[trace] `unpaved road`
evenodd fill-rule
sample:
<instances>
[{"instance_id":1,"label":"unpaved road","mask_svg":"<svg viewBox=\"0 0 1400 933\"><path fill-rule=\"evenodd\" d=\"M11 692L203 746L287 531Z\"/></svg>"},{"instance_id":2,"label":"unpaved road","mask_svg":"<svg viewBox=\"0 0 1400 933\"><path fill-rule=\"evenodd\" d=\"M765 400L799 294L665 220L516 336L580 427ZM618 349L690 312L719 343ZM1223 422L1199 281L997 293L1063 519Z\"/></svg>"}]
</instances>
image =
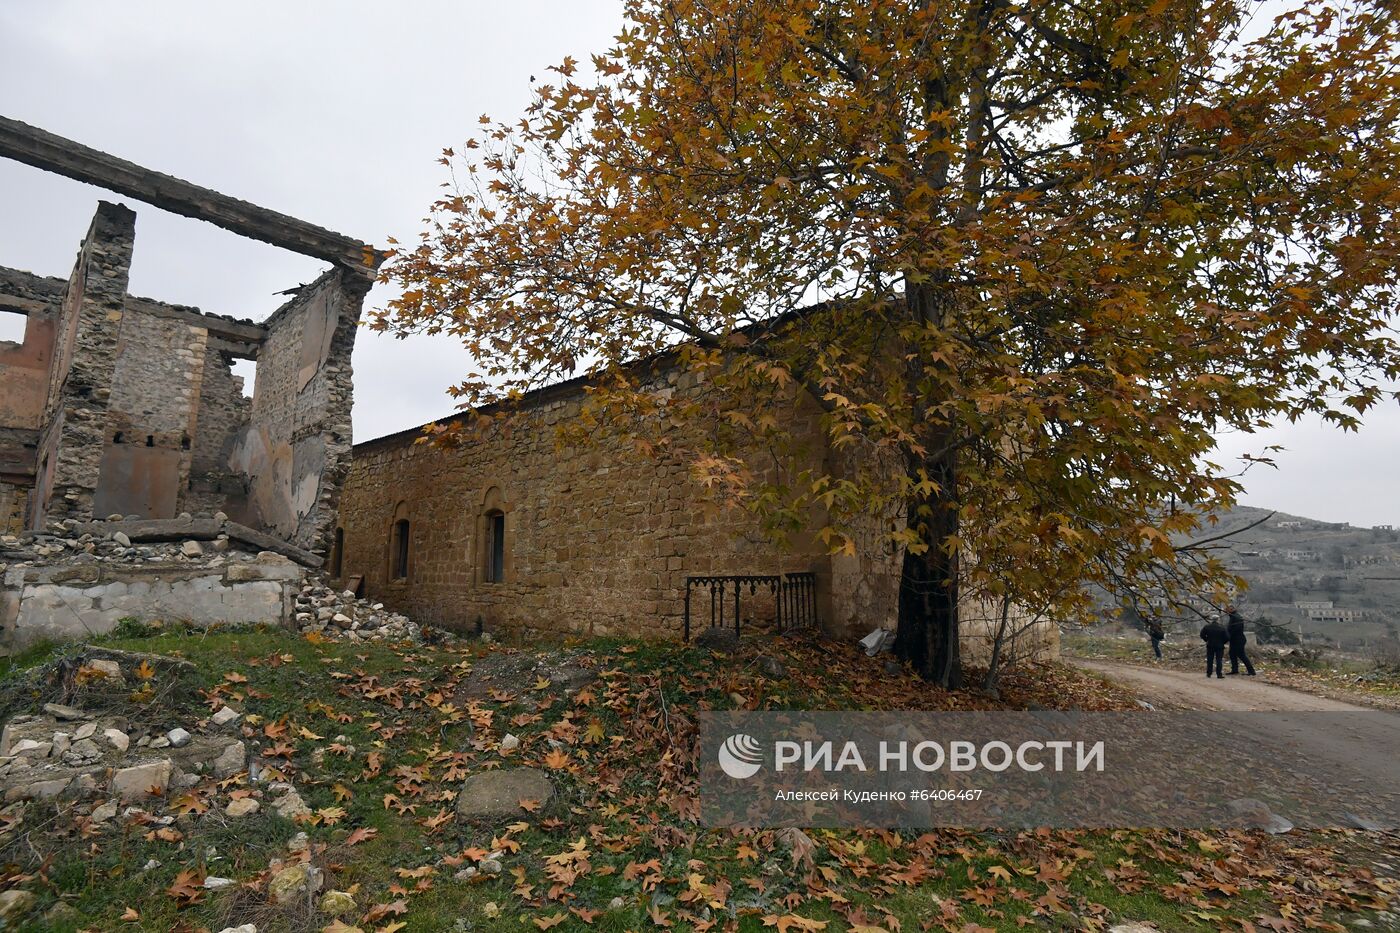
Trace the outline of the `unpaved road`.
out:
<instances>
[{"instance_id":1,"label":"unpaved road","mask_svg":"<svg viewBox=\"0 0 1400 933\"><path fill-rule=\"evenodd\" d=\"M1163 710L1266 711L1281 715L1254 717L1234 724L1261 747L1277 750L1279 761L1307 761L1314 771L1334 771L1339 782L1359 778L1362 785L1398 791L1396 775L1400 773L1400 713L1381 711L1272 685L1242 674L1221 679L1194 673L1107 661L1072 658L1070 663L1124 685L1158 708ZM1313 713L1357 713L1363 715L1318 719Z\"/></svg>"},{"instance_id":2,"label":"unpaved road","mask_svg":"<svg viewBox=\"0 0 1400 933\"><path fill-rule=\"evenodd\" d=\"M1236 711L1314 711L1337 712L1364 711L1365 707L1313 695L1269 684L1258 678L1245 675L1227 676L1223 679L1167 668L1148 667L1111 661L1067 658L1073 664L1128 686L1158 708Z\"/></svg>"}]
</instances>

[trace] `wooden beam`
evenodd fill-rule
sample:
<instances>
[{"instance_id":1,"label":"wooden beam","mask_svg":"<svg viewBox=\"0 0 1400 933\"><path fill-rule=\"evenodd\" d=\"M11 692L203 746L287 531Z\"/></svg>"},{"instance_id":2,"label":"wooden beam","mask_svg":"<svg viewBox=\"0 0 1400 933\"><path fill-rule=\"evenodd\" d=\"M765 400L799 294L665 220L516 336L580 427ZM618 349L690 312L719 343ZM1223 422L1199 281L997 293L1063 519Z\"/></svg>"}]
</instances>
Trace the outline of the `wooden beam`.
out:
<instances>
[{"instance_id":1,"label":"wooden beam","mask_svg":"<svg viewBox=\"0 0 1400 933\"><path fill-rule=\"evenodd\" d=\"M21 122L0 116L0 155L128 196L175 213L214 224L235 233L337 264L366 277L372 277L383 255L364 243L287 215L281 214L162 173L151 170Z\"/></svg>"}]
</instances>

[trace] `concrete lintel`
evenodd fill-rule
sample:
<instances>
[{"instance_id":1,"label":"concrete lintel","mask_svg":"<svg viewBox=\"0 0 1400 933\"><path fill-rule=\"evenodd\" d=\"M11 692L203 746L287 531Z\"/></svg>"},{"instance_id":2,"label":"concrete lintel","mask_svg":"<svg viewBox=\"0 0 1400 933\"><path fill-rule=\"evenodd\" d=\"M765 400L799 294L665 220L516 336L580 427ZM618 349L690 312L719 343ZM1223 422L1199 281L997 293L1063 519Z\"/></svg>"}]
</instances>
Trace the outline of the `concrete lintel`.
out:
<instances>
[{"instance_id":1,"label":"concrete lintel","mask_svg":"<svg viewBox=\"0 0 1400 933\"><path fill-rule=\"evenodd\" d=\"M337 264L370 279L384 256L369 245L312 224L143 167L16 120L0 116L0 155L128 196L178 214L202 220L254 239Z\"/></svg>"}]
</instances>

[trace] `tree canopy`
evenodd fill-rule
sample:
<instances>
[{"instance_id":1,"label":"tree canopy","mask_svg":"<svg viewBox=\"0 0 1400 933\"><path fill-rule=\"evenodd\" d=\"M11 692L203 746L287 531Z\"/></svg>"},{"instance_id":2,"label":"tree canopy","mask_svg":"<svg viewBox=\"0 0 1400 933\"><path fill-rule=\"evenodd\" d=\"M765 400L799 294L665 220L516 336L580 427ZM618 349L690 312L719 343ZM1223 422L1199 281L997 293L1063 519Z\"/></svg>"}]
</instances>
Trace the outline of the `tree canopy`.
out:
<instances>
[{"instance_id":1,"label":"tree canopy","mask_svg":"<svg viewBox=\"0 0 1400 933\"><path fill-rule=\"evenodd\" d=\"M1209 461L1216 434L1314 414L1354 429L1400 371L1392 331L1400 170L1395 17L1388 3L1309 3L1271 20L1242 0L1152 0L627 0L625 30L587 65L566 58L517 121L490 121L443 161L453 172L418 244L401 247L384 273L404 290L373 322L380 329L454 334L481 364L456 390L464 406L480 406L586 370L595 373L594 412L619 424L674 426L714 417L778 449L793 442L781 417L754 418L756 397L820 404L827 438L847 467L760 481L724 448L672 451L782 526L819 513L832 548L852 547L851 520L883 508L901 517L890 537L905 553L898 650L928 677L956 684L958 610L971 597L1058 617L1083 610L1090 583L1121 593L1203 591L1229 582L1220 561L1172 544L1238 495L1232 468ZM710 404L650 392L628 364L666 349L707 381ZM653 452L680 433L666 429L645 442Z\"/></svg>"}]
</instances>

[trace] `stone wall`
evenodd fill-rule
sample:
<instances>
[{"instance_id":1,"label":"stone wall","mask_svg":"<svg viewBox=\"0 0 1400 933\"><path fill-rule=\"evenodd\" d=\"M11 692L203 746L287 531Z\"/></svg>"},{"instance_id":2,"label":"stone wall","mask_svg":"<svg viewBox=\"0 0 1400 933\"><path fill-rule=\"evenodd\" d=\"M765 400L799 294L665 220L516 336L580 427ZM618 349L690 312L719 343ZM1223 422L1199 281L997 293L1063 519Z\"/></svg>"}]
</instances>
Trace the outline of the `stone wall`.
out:
<instances>
[{"instance_id":1,"label":"stone wall","mask_svg":"<svg viewBox=\"0 0 1400 933\"><path fill-rule=\"evenodd\" d=\"M680 636L686 575L817 572L822 594L829 593L830 558L809 538L784 551L770 543L748 512L727 506L693 480L682 461L644 458L617 441L604 440L579 448L557 447L555 426L579 413L582 391L578 386L545 393L519 424L454 450L413 443L420 433L411 431L359 445L340 508L344 534L343 576L362 576L369 594L419 621L469 631L479 617L486 626L603 634ZM504 581L487 582L491 514L505 518ZM394 579L396 524L408 522L409 543L407 577ZM771 601L759 596L747 600L744 615L771 616Z\"/></svg>"},{"instance_id":2,"label":"stone wall","mask_svg":"<svg viewBox=\"0 0 1400 933\"><path fill-rule=\"evenodd\" d=\"M105 443L106 418L116 364L116 350L124 311L135 228L135 213L125 206L100 202L68 283L59 314L55 354L49 376L44 427L39 441L37 491L31 498L30 527L42 526L46 521L91 517Z\"/></svg>"},{"instance_id":3,"label":"stone wall","mask_svg":"<svg viewBox=\"0 0 1400 933\"><path fill-rule=\"evenodd\" d=\"M267 336L260 350L250 420L233 447L231 466L251 479L247 502L233 515L248 524L263 527L300 546L322 551L328 548L343 483L349 469L351 443L352 372L350 360L366 282L338 268L327 272L277 311L265 324Z\"/></svg>"},{"instance_id":4,"label":"stone wall","mask_svg":"<svg viewBox=\"0 0 1400 933\"><path fill-rule=\"evenodd\" d=\"M870 515L856 533L856 553L833 555L809 534L777 546L764 534L755 516L695 482L683 461L643 457L623 443L605 436L583 447L560 446L558 427L579 416L584 388L577 382L536 393L519 419L455 448L416 443L421 431L408 431L358 445L340 509L344 538L341 580L362 579L366 595L410 615L416 621L468 632L476 626L598 634L677 637L682 633L686 576L811 572L817 575L819 623L834 637L851 638L896 625L901 556L886 537L897 526L898 514ZM778 414L827 470L840 471L839 459L827 452L815 407L789 403ZM985 663L998 617L969 600L964 606L963 652L972 664ZM1056 656L1058 640L1053 626L1038 625L1021 632L1006 656L1013 660ZM504 580L491 583L489 571L494 514L505 519ZM744 595L740 613L746 622L772 620L773 602L761 591ZM753 447L743 455L755 473L772 480L768 453ZM693 377L664 371L662 391L695 391ZM696 627L709 624L710 605L705 590L697 590L692 610ZM399 568L398 541L407 522L407 568ZM1026 629L1024 617L1013 615L1013 630Z\"/></svg>"},{"instance_id":5,"label":"stone wall","mask_svg":"<svg viewBox=\"0 0 1400 933\"><path fill-rule=\"evenodd\" d=\"M48 279L0 267L0 313L24 315L24 331L20 341L0 341L0 532L13 532L24 528L29 489L34 483L39 435L46 401L48 374L53 354L55 323L64 282L57 279Z\"/></svg>"},{"instance_id":6,"label":"stone wall","mask_svg":"<svg viewBox=\"0 0 1400 933\"><path fill-rule=\"evenodd\" d=\"M291 618L293 604L302 584L302 569L289 560L274 557L262 562L235 563L219 568L150 565L116 569L63 567L33 569L6 583L16 599L13 617L8 623L11 647L21 649L40 640L63 641L84 639L111 631L122 618L186 622L198 625L267 623L280 624Z\"/></svg>"},{"instance_id":7,"label":"stone wall","mask_svg":"<svg viewBox=\"0 0 1400 933\"><path fill-rule=\"evenodd\" d=\"M0 530L11 532L116 515L155 518L226 512L290 542L320 549L327 545L350 455L351 355L362 301L371 279L361 270L331 269L260 325L126 293L136 215L123 206L101 203L67 282L0 268L0 308L25 312L29 323L24 344L0 343ZM230 366L237 358L259 360L256 396L249 400Z\"/></svg>"}]
</instances>

